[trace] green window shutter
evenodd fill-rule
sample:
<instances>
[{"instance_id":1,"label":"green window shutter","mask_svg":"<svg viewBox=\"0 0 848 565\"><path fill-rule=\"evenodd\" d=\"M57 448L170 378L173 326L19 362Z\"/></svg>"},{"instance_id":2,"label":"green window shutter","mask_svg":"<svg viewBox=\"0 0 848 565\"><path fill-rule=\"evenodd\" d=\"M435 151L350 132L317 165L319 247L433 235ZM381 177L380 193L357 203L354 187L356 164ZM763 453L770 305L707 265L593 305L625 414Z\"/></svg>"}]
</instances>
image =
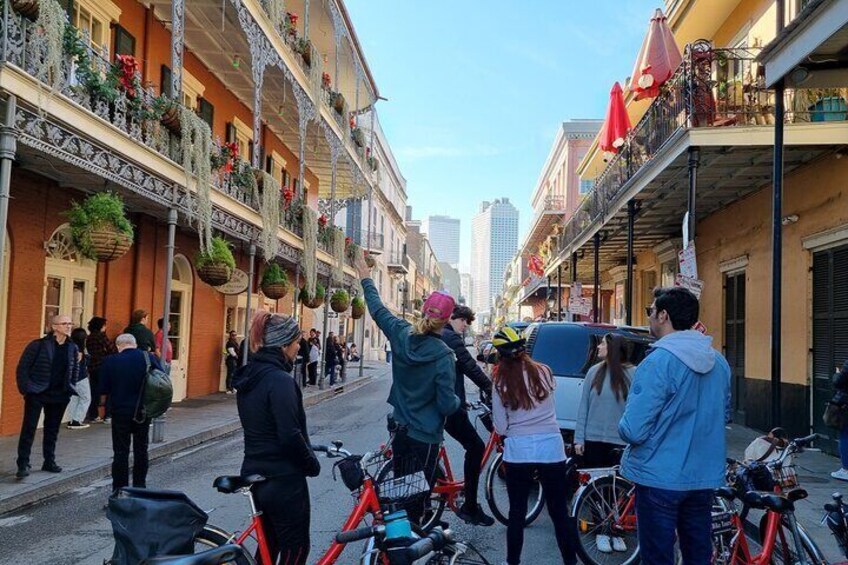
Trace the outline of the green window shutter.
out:
<instances>
[{"instance_id":1,"label":"green window shutter","mask_svg":"<svg viewBox=\"0 0 848 565\"><path fill-rule=\"evenodd\" d=\"M235 127L232 122L227 122L226 126L225 135L225 141L230 144L236 140L236 132Z\"/></svg>"},{"instance_id":2,"label":"green window shutter","mask_svg":"<svg viewBox=\"0 0 848 565\"><path fill-rule=\"evenodd\" d=\"M115 25L115 36L114 51L115 55L122 55L135 56L135 46L136 42L134 37L125 29L119 25Z\"/></svg>"},{"instance_id":3,"label":"green window shutter","mask_svg":"<svg viewBox=\"0 0 848 565\"><path fill-rule=\"evenodd\" d=\"M289 183L289 176L285 168L282 168L281 175L282 185L283 187L287 187Z\"/></svg>"},{"instance_id":4,"label":"green window shutter","mask_svg":"<svg viewBox=\"0 0 848 565\"><path fill-rule=\"evenodd\" d=\"M170 98L172 97L172 76L171 69L166 65L161 65L161 79L160 92L161 94Z\"/></svg>"},{"instance_id":5,"label":"green window shutter","mask_svg":"<svg viewBox=\"0 0 848 565\"><path fill-rule=\"evenodd\" d=\"M271 156L266 156L265 159L265 171L268 173L273 175L273 160Z\"/></svg>"},{"instance_id":6,"label":"green window shutter","mask_svg":"<svg viewBox=\"0 0 848 565\"><path fill-rule=\"evenodd\" d=\"M59 5L67 11L70 21L73 22L74 0L58 0Z\"/></svg>"},{"instance_id":7,"label":"green window shutter","mask_svg":"<svg viewBox=\"0 0 848 565\"><path fill-rule=\"evenodd\" d=\"M205 99L201 97L198 101L198 113L201 119L205 121L209 125L210 129L213 129L214 119L214 106Z\"/></svg>"}]
</instances>

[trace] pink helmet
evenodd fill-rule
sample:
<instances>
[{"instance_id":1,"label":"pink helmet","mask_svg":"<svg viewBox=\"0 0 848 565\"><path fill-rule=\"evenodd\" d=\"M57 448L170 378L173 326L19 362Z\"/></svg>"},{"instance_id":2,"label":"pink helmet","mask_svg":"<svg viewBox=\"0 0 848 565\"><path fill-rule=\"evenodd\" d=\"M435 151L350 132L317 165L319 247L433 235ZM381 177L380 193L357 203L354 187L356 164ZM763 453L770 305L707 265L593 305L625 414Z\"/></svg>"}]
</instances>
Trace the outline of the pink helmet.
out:
<instances>
[{"instance_id":1,"label":"pink helmet","mask_svg":"<svg viewBox=\"0 0 848 565\"><path fill-rule=\"evenodd\" d=\"M445 320L449 319L455 306L455 302L454 298L445 292L435 291L426 299L421 309L422 314L426 317L441 320Z\"/></svg>"}]
</instances>

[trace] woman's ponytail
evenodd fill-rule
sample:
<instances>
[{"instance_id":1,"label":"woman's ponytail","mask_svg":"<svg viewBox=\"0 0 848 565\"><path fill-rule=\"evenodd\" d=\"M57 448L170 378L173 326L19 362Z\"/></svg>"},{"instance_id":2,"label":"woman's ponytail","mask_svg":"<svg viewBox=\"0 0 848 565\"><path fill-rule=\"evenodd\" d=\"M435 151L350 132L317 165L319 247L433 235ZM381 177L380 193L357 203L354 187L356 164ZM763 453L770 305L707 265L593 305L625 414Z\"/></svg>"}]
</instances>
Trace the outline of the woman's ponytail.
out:
<instances>
[{"instance_id":1,"label":"woman's ponytail","mask_svg":"<svg viewBox=\"0 0 848 565\"><path fill-rule=\"evenodd\" d=\"M252 321L249 333L249 344L251 352L255 353L260 348L264 346L264 336L265 326L268 320L272 315L268 310L258 310L255 314Z\"/></svg>"}]
</instances>

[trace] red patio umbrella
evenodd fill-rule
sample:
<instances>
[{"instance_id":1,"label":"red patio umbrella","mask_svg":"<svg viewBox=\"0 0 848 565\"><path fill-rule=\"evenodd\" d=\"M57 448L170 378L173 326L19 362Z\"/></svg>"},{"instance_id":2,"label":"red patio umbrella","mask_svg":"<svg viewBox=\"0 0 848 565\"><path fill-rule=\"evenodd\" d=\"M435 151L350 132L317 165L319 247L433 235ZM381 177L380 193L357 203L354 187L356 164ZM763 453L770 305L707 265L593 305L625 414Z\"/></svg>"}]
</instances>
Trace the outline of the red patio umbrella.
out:
<instances>
[{"instance_id":1,"label":"red patio umbrella","mask_svg":"<svg viewBox=\"0 0 848 565\"><path fill-rule=\"evenodd\" d=\"M610 153L617 153L619 148L622 146L627 135L632 126L624 102L622 88L617 81L613 86L610 92L610 100L605 119L599 135L599 146L602 151Z\"/></svg>"},{"instance_id":2,"label":"red patio umbrella","mask_svg":"<svg viewBox=\"0 0 848 565\"><path fill-rule=\"evenodd\" d=\"M630 90L634 92L637 100L655 97L659 94L659 87L667 81L674 73L682 62L682 57L662 10L657 9L651 20L649 30L636 61L630 80Z\"/></svg>"}]
</instances>

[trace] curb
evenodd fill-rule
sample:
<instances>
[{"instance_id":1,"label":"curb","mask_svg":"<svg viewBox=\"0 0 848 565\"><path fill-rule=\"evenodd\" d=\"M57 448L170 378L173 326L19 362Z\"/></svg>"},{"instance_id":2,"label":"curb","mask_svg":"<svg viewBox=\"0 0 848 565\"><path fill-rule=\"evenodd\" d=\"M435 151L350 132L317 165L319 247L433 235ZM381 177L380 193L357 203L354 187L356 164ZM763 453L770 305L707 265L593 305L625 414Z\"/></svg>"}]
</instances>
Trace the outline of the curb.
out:
<instances>
[{"instance_id":1,"label":"curb","mask_svg":"<svg viewBox=\"0 0 848 565\"><path fill-rule=\"evenodd\" d=\"M104 463L98 463L83 467L62 478L48 484L39 484L24 492L0 500L0 516L13 512L87 485L93 482L111 476L111 460ZM149 449L149 458L151 463L189 448L234 434L242 429L238 417L202 432L163 444L152 445ZM308 408L329 399L357 390L374 381L374 376L365 377L321 391L304 399L304 407Z\"/></svg>"}]
</instances>

